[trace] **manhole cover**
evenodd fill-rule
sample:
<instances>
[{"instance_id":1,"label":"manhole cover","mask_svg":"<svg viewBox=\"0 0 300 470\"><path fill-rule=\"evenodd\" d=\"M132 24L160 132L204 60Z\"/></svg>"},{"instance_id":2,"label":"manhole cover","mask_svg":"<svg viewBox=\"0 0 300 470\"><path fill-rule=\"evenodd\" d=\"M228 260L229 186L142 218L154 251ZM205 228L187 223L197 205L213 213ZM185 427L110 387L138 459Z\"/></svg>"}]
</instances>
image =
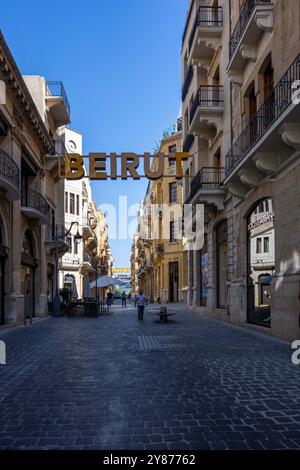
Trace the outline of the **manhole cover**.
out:
<instances>
[{"instance_id":1,"label":"manhole cover","mask_svg":"<svg viewBox=\"0 0 300 470\"><path fill-rule=\"evenodd\" d=\"M140 351L151 351L174 350L186 348L184 344L183 344L178 336L163 335L155 336L146 335L138 336Z\"/></svg>"}]
</instances>

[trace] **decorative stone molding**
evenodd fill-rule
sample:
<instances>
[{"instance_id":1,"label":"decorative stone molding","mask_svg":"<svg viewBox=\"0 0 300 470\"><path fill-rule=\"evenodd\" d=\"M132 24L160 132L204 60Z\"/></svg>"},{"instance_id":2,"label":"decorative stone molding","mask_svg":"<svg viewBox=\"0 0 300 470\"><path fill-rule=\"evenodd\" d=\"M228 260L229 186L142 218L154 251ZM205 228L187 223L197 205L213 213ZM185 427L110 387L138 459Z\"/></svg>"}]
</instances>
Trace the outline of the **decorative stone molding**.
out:
<instances>
[{"instance_id":1,"label":"decorative stone molding","mask_svg":"<svg viewBox=\"0 0 300 470\"><path fill-rule=\"evenodd\" d=\"M257 49L255 46L247 44L242 44L244 45L241 45L240 49L242 57L247 61L254 62L257 60Z\"/></svg>"},{"instance_id":2,"label":"decorative stone molding","mask_svg":"<svg viewBox=\"0 0 300 470\"><path fill-rule=\"evenodd\" d=\"M279 154L277 154L270 152L267 152L263 153L258 153L253 157L253 161L254 161L258 170L268 175L270 175L277 171L280 165L280 160L281 162L282 158Z\"/></svg>"},{"instance_id":3,"label":"decorative stone molding","mask_svg":"<svg viewBox=\"0 0 300 470\"><path fill-rule=\"evenodd\" d=\"M240 87L242 86L244 81L243 72L241 72L234 70L228 70L228 74L230 79L233 84L238 86Z\"/></svg>"},{"instance_id":4,"label":"decorative stone molding","mask_svg":"<svg viewBox=\"0 0 300 470\"><path fill-rule=\"evenodd\" d=\"M295 149L296 150L300 150L300 123L287 123L282 125L278 131L283 141L286 145Z\"/></svg>"},{"instance_id":5,"label":"decorative stone molding","mask_svg":"<svg viewBox=\"0 0 300 470\"><path fill-rule=\"evenodd\" d=\"M231 195L236 196L242 199L244 199L249 190L242 182L231 182L227 187L228 190Z\"/></svg>"},{"instance_id":6,"label":"decorative stone molding","mask_svg":"<svg viewBox=\"0 0 300 470\"><path fill-rule=\"evenodd\" d=\"M242 183L253 188L258 186L263 178L263 176L261 172L256 169L243 169L239 171L238 175L240 178Z\"/></svg>"},{"instance_id":7,"label":"decorative stone molding","mask_svg":"<svg viewBox=\"0 0 300 470\"><path fill-rule=\"evenodd\" d=\"M258 28L264 31L271 32L272 32L274 24L273 6L272 9L268 9L268 10L264 9L257 11L255 15L255 21Z\"/></svg>"}]
</instances>

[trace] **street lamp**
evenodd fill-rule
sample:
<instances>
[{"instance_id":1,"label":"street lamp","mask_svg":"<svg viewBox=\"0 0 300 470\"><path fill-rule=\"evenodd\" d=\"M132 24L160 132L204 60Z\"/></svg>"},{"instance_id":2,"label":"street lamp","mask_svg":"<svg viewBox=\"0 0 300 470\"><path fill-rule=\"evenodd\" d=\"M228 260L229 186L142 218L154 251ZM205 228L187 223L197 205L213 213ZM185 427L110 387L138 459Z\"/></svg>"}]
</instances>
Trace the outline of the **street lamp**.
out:
<instances>
[{"instance_id":1,"label":"street lamp","mask_svg":"<svg viewBox=\"0 0 300 470\"><path fill-rule=\"evenodd\" d=\"M59 238L58 231L58 224L55 225L55 259L55 295L53 301L53 316L58 318L61 314L61 306L59 292L59 269L58 262L59 264L58 247L58 242L60 238L66 238L70 233L73 226L75 225L79 226L79 222L73 221L67 231L64 231L63 235ZM76 243L82 240L82 236L79 232L79 228L77 228L77 232L75 236L74 235L74 240Z\"/></svg>"}]
</instances>

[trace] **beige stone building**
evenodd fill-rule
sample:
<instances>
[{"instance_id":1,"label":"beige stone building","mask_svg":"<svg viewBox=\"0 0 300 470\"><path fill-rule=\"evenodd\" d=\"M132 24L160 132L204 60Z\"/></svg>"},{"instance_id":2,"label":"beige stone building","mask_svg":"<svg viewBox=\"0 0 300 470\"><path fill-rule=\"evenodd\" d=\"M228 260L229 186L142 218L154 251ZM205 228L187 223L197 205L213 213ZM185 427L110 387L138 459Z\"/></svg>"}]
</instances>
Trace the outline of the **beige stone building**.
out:
<instances>
[{"instance_id":1,"label":"beige stone building","mask_svg":"<svg viewBox=\"0 0 300 470\"><path fill-rule=\"evenodd\" d=\"M131 262L132 280L135 291L142 289L147 297L152 301L163 303L185 301L187 292L187 252L183 252L183 241L180 232L180 237L176 237L178 226L182 225L183 186L181 181L175 179L175 161L166 158L164 164L164 178L157 180L150 181L147 190L139 215L138 231L133 241ZM168 155L172 153L181 151L182 144L181 127L177 127L176 131L164 137L159 148L159 152ZM168 218L163 211L164 204L170 211ZM153 161L152 171L157 170L157 160Z\"/></svg>"},{"instance_id":2,"label":"beige stone building","mask_svg":"<svg viewBox=\"0 0 300 470\"><path fill-rule=\"evenodd\" d=\"M203 308L205 312L235 324L249 324L269 330L273 335L287 339L299 339L300 234L299 187L300 111L299 101L293 97L300 75L300 1L293 0L258 1L254 0L202 1L192 0L189 4L182 49L183 88L182 92L184 149L191 154L185 171L195 178L185 184L186 202L205 203L206 239L203 249L189 254L189 304L195 308Z\"/></svg>"},{"instance_id":3,"label":"beige stone building","mask_svg":"<svg viewBox=\"0 0 300 470\"><path fill-rule=\"evenodd\" d=\"M48 82L42 77L22 77L2 34L0 35L0 162L0 324L16 324L35 316L46 315L54 295L55 275L55 244L53 240L55 224L62 226L64 222L63 191L63 183L56 178L57 170L54 141L57 129L70 122L70 108L63 86L61 82ZM67 247L62 237L59 242L59 251L61 255Z\"/></svg>"}]
</instances>

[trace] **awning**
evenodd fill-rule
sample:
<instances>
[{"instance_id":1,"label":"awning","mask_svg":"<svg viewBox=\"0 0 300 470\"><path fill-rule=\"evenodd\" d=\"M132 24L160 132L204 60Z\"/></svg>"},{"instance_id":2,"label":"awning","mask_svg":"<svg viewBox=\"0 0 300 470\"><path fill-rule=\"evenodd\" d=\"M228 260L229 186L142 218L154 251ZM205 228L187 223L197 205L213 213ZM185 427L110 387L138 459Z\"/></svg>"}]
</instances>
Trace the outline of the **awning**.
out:
<instances>
[{"instance_id":1,"label":"awning","mask_svg":"<svg viewBox=\"0 0 300 470\"><path fill-rule=\"evenodd\" d=\"M123 282L118 279L108 276L102 276L98 278L97 277L97 281L95 280L90 283L90 288L95 288L97 285L97 288L103 287L107 287L116 285L120 285L124 284Z\"/></svg>"}]
</instances>

